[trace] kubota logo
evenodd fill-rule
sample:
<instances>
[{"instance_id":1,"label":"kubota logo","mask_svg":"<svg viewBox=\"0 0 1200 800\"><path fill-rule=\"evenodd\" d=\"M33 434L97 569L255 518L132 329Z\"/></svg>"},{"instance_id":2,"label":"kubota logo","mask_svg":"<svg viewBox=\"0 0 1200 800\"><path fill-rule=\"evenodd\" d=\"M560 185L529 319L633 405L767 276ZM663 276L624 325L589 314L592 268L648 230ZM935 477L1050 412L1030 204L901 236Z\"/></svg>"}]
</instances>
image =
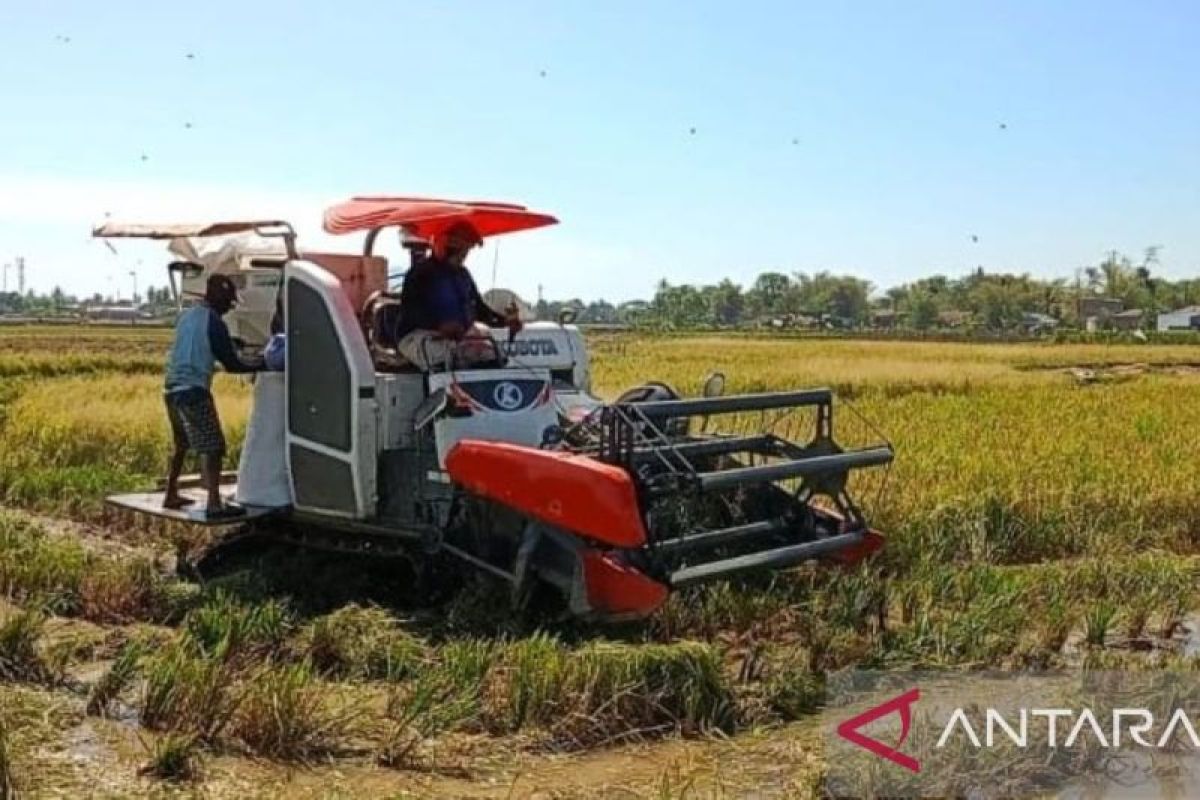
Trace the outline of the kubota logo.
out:
<instances>
[{"instance_id":1,"label":"kubota logo","mask_svg":"<svg viewBox=\"0 0 1200 800\"><path fill-rule=\"evenodd\" d=\"M920 773L920 764L916 759L898 751L909 735L912 719L912 706L920 697L920 689L912 689L839 724L836 730L839 736L875 754L915 773ZM862 733L860 729L879 719L894 713L899 713L901 728L899 740L895 746L888 745Z\"/></svg>"},{"instance_id":2,"label":"kubota logo","mask_svg":"<svg viewBox=\"0 0 1200 800\"><path fill-rule=\"evenodd\" d=\"M509 411L517 409L524 403L524 396L520 387L515 383L508 381L498 383L493 391L493 400L500 409Z\"/></svg>"},{"instance_id":3,"label":"kubota logo","mask_svg":"<svg viewBox=\"0 0 1200 800\"><path fill-rule=\"evenodd\" d=\"M540 339L521 339L503 343L501 347L505 355L510 356L553 356L558 355L558 350L554 340L544 338Z\"/></svg>"}]
</instances>

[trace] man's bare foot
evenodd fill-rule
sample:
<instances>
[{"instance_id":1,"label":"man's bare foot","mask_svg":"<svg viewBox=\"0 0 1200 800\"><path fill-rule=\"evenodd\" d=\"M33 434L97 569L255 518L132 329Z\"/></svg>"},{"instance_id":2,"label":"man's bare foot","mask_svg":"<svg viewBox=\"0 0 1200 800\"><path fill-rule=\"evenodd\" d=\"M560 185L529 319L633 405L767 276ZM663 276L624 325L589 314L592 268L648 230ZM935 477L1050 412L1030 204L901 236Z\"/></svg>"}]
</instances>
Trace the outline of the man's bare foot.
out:
<instances>
[{"instance_id":1,"label":"man's bare foot","mask_svg":"<svg viewBox=\"0 0 1200 800\"><path fill-rule=\"evenodd\" d=\"M178 495L164 497L162 507L165 509L177 510L196 503L192 499Z\"/></svg>"}]
</instances>

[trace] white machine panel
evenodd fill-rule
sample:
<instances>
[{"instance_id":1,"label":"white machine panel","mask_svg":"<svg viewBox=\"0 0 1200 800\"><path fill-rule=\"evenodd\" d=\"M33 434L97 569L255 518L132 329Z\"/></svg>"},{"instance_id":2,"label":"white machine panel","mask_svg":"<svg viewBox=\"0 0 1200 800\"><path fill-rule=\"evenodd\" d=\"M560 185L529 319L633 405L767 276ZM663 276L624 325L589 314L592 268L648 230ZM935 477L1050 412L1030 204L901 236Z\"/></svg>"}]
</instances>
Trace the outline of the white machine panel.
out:
<instances>
[{"instance_id":1,"label":"white machine panel","mask_svg":"<svg viewBox=\"0 0 1200 800\"><path fill-rule=\"evenodd\" d=\"M549 369L557 387L562 388L564 382L582 391L590 391L590 375L587 348L581 333L577 327L548 322L530 322L511 340L506 329L493 329L491 333L501 351L508 359L509 366L530 369Z\"/></svg>"},{"instance_id":2,"label":"white machine panel","mask_svg":"<svg viewBox=\"0 0 1200 800\"><path fill-rule=\"evenodd\" d=\"M377 438L376 376L356 315L336 277L321 267L302 261L290 261L285 268L286 368L286 398L288 466L296 508L358 519L370 518L375 515Z\"/></svg>"},{"instance_id":3,"label":"white machine panel","mask_svg":"<svg viewBox=\"0 0 1200 800\"><path fill-rule=\"evenodd\" d=\"M446 454L460 439L469 438L509 442L535 447L541 446L547 431L558 423L558 414L549 369L512 368L471 370L433 374L429 376L430 392L444 388L451 401L467 412L462 415L444 414L434 423L439 465L444 466Z\"/></svg>"},{"instance_id":4,"label":"white machine panel","mask_svg":"<svg viewBox=\"0 0 1200 800\"><path fill-rule=\"evenodd\" d=\"M379 420L378 436L380 450L408 448L414 446L414 415L417 408L425 398L425 377L421 374L379 374L376 379Z\"/></svg>"}]
</instances>

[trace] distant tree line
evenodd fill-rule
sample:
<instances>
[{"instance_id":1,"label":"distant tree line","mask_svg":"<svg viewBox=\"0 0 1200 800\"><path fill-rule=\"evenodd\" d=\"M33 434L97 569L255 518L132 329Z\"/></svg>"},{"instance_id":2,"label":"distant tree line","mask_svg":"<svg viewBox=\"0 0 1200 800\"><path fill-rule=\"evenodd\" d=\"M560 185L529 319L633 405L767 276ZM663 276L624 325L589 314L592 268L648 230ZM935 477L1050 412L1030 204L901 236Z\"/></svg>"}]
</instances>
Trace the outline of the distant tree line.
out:
<instances>
[{"instance_id":1,"label":"distant tree line","mask_svg":"<svg viewBox=\"0 0 1200 800\"><path fill-rule=\"evenodd\" d=\"M980 268L960 278L936 275L878 292L868 280L824 271L809 273L763 272L746 288L727 279L711 285L674 284L662 279L650 301L636 300L614 305L603 300L585 302L579 299L537 304L538 318L556 318L561 311L569 308L580 322L619 324L675 329L765 327L805 327L838 328L894 327L921 330L967 325L1002 331L1028 325L1028 314L1042 315L1067 325L1079 325L1080 299L1105 298L1120 301L1121 308L1142 310L1149 320L1153 314L1200 303L1200 278L1172 281L1155 276L1159 248L1148 248L1139 261L1112 252L1098 265L1080 269L1075 279L1039 279L1026 274L990 272Z\"/></svg>"},{"instance_id":2,"label":"distant tree line","mask_svg":"<svg viewBox=\"0 0 1200 800\"><path fill-rule=\"evenodd\" d=\"M1186 279L1174 282L1154 275L1153 270L1158 264L1158 248L1148 248L1139 262L1114 252L1098 265L1081 269L1075 279L1040 280L1025 274L988 273L980 268L963 278L952 279L942 276L934 276L888 290L876 305L905 315L904 321L910 328L923 329L935 327L946 312L966 312L981 326L998 331L1020 326L1028 313L1042 314L1070 325L1079 325L1080 300L1101 297L1119 301L1122 309L1142 311L1149 319L1154 314L1200 303L1200 279Z\"/></svg>"},{"instance_id":3,"label":"distant tree line","mask_svg":"<svg viewBox=\"0 0 1200 800\"><path fill-rule=\"evenodd\" d=\"M846 329L887 327L926 330L967 325L1001 332L1027 326L1030 314L1040 315L1066 325L1079 325L1080 300L1103 297L1120 302L1121 308L1142 310L1148 321L1154 313L1200 304L1200 278L1172 281L1154 275L1159 263L1159 248L1148 248L1137 261L1113 251L1100 264L1080 269L1073 279L1039 279L1026 274L987 272L982 267L962 277L935 275L878 292L868 280L826 271L811 273L761 272L747 288L728 279L710 285L674 284L662 279L650 300L632 300L616 304L600 299L539 300L534 310L539 319L557 319L566 310L579 323L621 325L662 329L793 327ZM56 287L50 293L0 294L0 312L39 314L69 313L87 305L112 304L114 299L96 294L81 300ZM168 287L149 287L136 302L144 309L162 314L175 305Z\"/></svg>"},{"instance_id":4,"label":"distant tree line","mask_svg":"<svg viewBox=\"0 0 1200 800\"><path fill-rule=\"evenodd\" d=\"M16 292L0 292L0 313L10 313L41 316L67 315L78 312L89 306L128 305L132 304L151 312L162 312L175 307L170 288L150 286L131 301L97 293L87 296L77 296L66 292L56 285L50 292L39 293L29 289L24 295Z\"/></svg>"}]
</instances>

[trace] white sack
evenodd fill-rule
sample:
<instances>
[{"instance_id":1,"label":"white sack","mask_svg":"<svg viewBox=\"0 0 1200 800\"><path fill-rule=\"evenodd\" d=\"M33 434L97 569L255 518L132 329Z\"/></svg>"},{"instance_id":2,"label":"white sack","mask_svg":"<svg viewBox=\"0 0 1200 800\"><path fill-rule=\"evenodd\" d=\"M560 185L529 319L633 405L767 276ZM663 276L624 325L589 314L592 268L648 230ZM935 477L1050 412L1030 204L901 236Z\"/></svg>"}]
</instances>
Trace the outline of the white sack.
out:
<instances>
[{"instance_id":1,"label":"white sack","mask_svg":"<svg viewBox=\"0 0 1200 800\"><path fill-rule=\"evenodd\" d=\"M287 469L285 441L285 377L283 372L259 372L256 377L251 415L247 427L238 470L236 501L246 505L273 507L287 506L293 503Z\"/></svg>"}]
</instances>

